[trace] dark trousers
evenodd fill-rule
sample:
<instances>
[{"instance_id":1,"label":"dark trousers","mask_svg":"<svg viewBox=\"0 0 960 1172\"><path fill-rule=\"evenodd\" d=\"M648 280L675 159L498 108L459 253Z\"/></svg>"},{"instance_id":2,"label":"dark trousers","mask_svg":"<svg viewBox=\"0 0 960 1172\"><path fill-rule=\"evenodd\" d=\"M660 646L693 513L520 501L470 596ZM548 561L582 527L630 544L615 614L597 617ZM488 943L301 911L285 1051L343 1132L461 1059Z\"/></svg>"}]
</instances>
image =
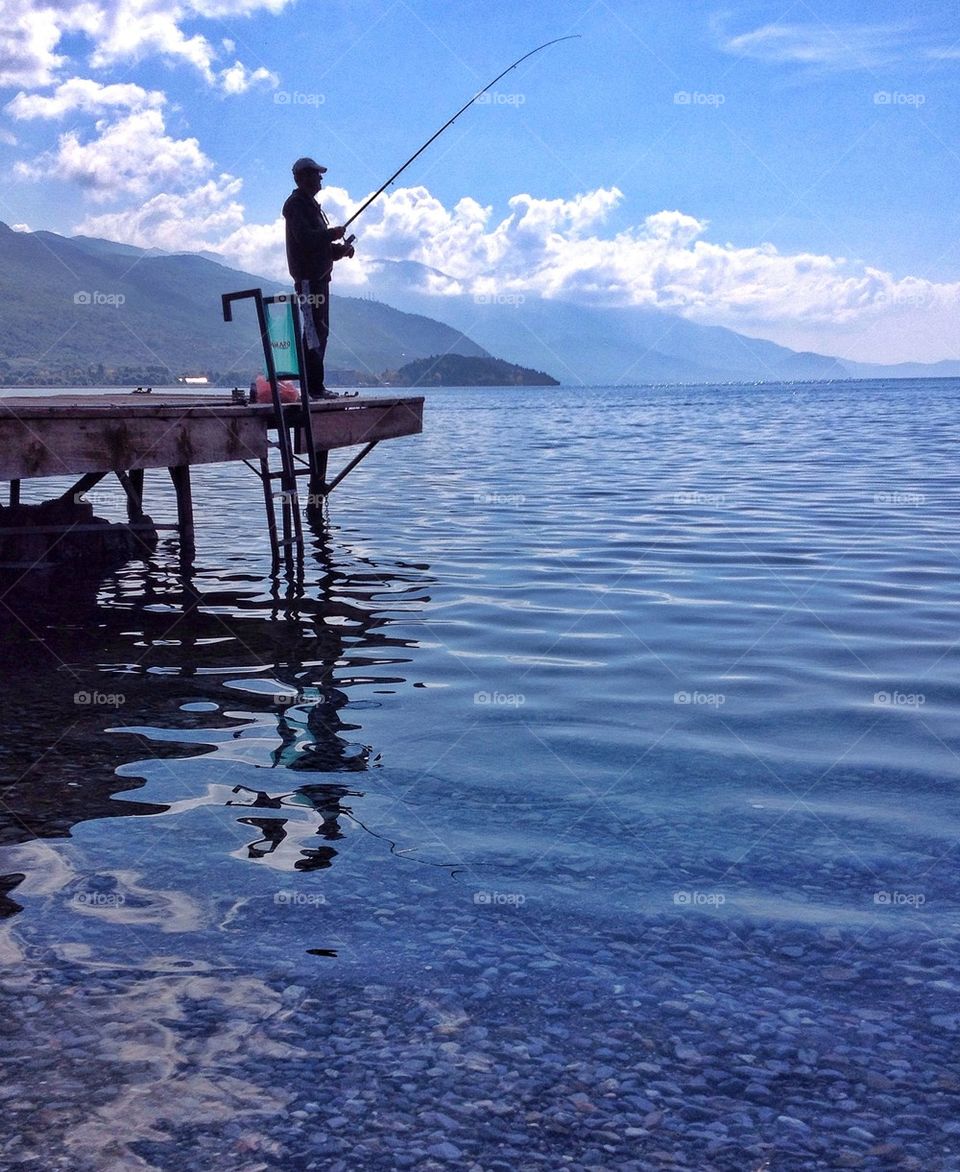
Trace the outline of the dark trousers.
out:
<instances>
[{"instance_id":1,"label":"dark trousers","mask_svg":"<svg viewBox=\"0 0 960 1172\"><path fill-rule=\"evenodd\" d=\"M307 392L313 395L323 394L325 387L324 359L329 335L329 281L305 280L297 283L297 291L301 298L300 304L303 334L303 344Z\"/></svg>"}]
</instances>

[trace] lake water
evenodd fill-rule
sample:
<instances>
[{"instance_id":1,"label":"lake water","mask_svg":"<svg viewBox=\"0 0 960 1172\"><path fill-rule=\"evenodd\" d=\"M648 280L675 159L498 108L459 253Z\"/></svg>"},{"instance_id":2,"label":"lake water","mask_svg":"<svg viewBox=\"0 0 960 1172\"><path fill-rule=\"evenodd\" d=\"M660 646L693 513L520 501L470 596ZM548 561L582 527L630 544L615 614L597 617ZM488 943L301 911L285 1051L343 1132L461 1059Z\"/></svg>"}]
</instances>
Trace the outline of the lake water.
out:
<instances>
[{"instance_id":1,"label":"lake water","mask_svg":"<svg viewBox=\"0 0 960 1172\"><path fill-rule=\"evenodd\" d=\"M104 580L96 601L63 592L59 612L4 618L0 852L3 1168L87 1169L653 1169L960 1169L960 721L960 381L749 387L428 391L424 435L383 444L330 498L326 519L310 528L302 576L271 577L259 482L240 466L197 470L198 553L192 574L180 571L174 538ZM159 522L174 519L173 498L163 476L147 474L146 510ZM115 493L91 491L98 513L117 516Z\"/></svg>"}]
</instances>

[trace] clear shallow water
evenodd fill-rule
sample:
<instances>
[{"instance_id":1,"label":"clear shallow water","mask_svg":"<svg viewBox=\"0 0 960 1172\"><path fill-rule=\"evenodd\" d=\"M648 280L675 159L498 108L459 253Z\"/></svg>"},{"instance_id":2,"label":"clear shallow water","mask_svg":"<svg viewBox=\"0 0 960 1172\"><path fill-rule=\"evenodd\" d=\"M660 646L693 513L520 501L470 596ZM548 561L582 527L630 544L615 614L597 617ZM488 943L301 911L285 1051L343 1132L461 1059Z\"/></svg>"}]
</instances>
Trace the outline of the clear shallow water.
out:
<instances>
[{"instance_id":1,"label":"clear shallow water","mask_svg":"<svg viewBox=\"0 0 960 1172\"><path fill-rule=\"evenodd\" d=\"M958 921L957 383L940 382L786 387L436 392L428 397L424 436L385 444L332 496L327 521L315 531L300 581L271 581L257 480L226 465L197 472L198 560L185 580L171 544L106 580L93 607L68 601L60 617L5 623L5 728L0 979L7 1002L5 1108L23 1132L0 1147L8 1166L155 1168L499 1167L960 1167L955 1034L960 1027ZM148 476L148 512L172 520L169 491Z\"/></svg>"}]
</instances>

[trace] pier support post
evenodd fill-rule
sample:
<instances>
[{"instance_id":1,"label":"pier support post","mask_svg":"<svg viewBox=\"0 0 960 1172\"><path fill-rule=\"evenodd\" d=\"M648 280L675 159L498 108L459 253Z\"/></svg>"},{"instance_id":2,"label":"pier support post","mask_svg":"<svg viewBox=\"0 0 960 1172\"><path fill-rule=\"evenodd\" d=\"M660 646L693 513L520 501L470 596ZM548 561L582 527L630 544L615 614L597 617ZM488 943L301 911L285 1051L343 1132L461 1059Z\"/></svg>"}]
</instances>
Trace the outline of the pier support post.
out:
<instances>
[{"instance_id":1,"label":"pier support post","mask_svg":"<svg viewBox=\"0 0 960 1172\"><path fill-rule=\"evenodd\" d=\"M322 498L326 495L326 486L329 452L325 450L316 450L315 455L315 461L309 483L310 507L319 507L322 502Z\"/></svg>"},{"instance_id":2,"label":"pier support post","mask_svg":"<svg viewBox=\"0 0 960 1172\"><path fill-rule=\"evenodd\" d=\"M143 518L143 495L144 469L132 469L127 474L130 490L127 494L127 510L128 520L133 523Z\"/></svg>"},{"instance_id":3,"label":"pier support post","mask_svg":"<svg viewBox=\"0 0 960 1172\"><path fill-rule=\"evenodd\" d=\"M170 466L169 471L176 495L181 560L190 560L195 552L195 540L190 470L190 465Z\"/></svg>"}]
</instances>

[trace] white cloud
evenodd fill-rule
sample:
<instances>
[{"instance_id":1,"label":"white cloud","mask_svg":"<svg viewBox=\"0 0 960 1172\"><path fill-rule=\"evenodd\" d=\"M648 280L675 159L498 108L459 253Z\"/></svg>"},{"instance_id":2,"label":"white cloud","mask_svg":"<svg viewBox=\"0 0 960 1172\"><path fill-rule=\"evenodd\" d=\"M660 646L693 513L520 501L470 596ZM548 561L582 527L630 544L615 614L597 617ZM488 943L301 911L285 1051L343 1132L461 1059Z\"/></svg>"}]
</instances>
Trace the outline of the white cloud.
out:
<instances>
[{"instance_id":1,"label":"white cloud","mask_svg":"<svg viewBox=\"0 0 960 1172\"><path fill-rule=\"evenodd\" d=\"M90 66L100 68L157 57L173 63L184 63L198 70L210 85L234 86L225 92L241 93L252 83L273 78L262 65L251 70L240 63L218 70L218 49L200 32L185 33L183 24L200 18L219 22L229 18L243 19L264 11L276 15L293 0L0 0L0 87L18 86L28 90L54 84L66 59L58 50L66 33L80 32L90 41ZM237 89L239 77L244 83Z\"/></svg>"},{"instance_id":2,"label":"white cloud","mask_svg":"<svg viewBox=\"0 0 960 1172\"><path fill-rule=\"evenodd\" d=\"M274 15L279 14L295 0L184 0L183 4L178 6L199 16L217 20L221 20L230 17L247 17L264 10Z\"/></svg>"},{"instance_id":3,"label":"white cloud","mask_svg":"<svg viewBox=\"0 0 960 1172\"><path fill-rule=\"evenodd\" d=\"M0 127L0 144L8 146L14 146L18 145L18 139L13 133L5 128Z\"/></svg>"},{"instance_id":4,"label":"white cloud","mask_svg":"<svg viewBox=\"0 0 960 1172\"><path fill-rule=\"evenodd\" d=\"M143 246L160 248L170 251L199 251L209 248L212 242L227 238L243 225L243 205L237 200L243 181L228 175L222 175L216 180L210 180L186 194L159 193L137 207L121 211L89 216L75 229L80 233Z\"/></svg>"},{"instance_id":5,"label":"white cloud","mask_svg":"<svg viewBox=\"0 0 960 1172\"><path fill-rule=\"evenodd\" d=\"M771 23L739 35L722 37L720 47L725 51L738 56L777 62L784 62L837 69L862 69L888 64L904 57L906 29L901 25L860 25L836 23L794 24Z\"/></svg>"},{"instance_id":6,"label":"white cloud","mask_svg":"<svg viewBox=\"0 0 960 1172\"><path fill-rule=\"evenodd\" d=\"M240 61L235 61L233 65L220 71L219 76L220 86L226 94L237 94L242 93L259 84L264 84L275 87L279 84L279 77L262 66L250 72Z\"/></svg>"},{"instance_id":7,"label":"white cloud","mask_svg":"<svg viewBox=\"0 0 960 1172\"><path fill-rule=\"evenodd\" d=\"M138 61L148 57L157 56L172 61L181 61L195 67L212 85L214 81L212 66L217 53L207 39L199 33L189 36L184 33L179 24L185 14L185 5L154 0L115 0L98 5L100 17L94 40L94 49L89 63L95 68L104 68L120 62Z\"/></svg>"},{"instance_id":8,"label":"white cloud","mask_svg":"<svg viewBox=\"0 0 960 1172\"><path fill-rule=\"evenodd\" d=\"M422 186L386 192L353 227L359 234L357 259L337 267L337 288L347 294L375 288L378 261L416 261L423 278L419 290L438 295L437 315L442 318L443 294L519 293L595 305L651 307L793 346L868 361L931 360L960 356L960 284L935 283L916 276L898 279L882 270L840 257L810 253L783 254L769 243L744 248L709 240L709 224L677 209L656 212L634 227L613 233L604 232L605 219L624 197L617 188L593 190L566 200L514 195L503 217L468 197L449 208ZM185 195L159 195L130 211L87 218L78 230L149 247L208 250L220 253L228 264L287 283L282 217L266 224L245 223L239 181L225 175ZM332 222L343 222L361 201L336 187L324 190L323 205Z\"/></svg>"},{"instance_id":9,"label":"white cloud","mask_svg":"<svg viewBox=\"0 0 960 1172\"><path fill-rule=\"evenodd\" d=\"M128 83L105 85L89 79L74 77L58 85L52 95L28 94L22 91L6 105L5 110L18 120L42 118L49 119L62 119L67 114L76 111L96 114L112 108L142 109L151 107L158 108L165 104L165 95L159 91L148 91L136 84Z\"/></svg>"},{"instance_id":10,"label":"white cloud","mask_svg":"<svg viewBox=\"0 0 960 1172\"><path fill-rule=\"evenodd\" d=\"M156 109L144 109L132 113L114 122L103 120L96 122L97 137L84 142L77 131L70 131L60 136L57 148L28 163L16 163L15 173L24 178L37 180L56 176L62 180L72 181L87 189L96 200L103 201L123 195L143 196L160 185L179 186L210 170L211 164L195 138L175 139L167 135L162 112Z\"/></svg>"},{"instance_id":11,"label":"white cloud","mask_svg":"<svg viewBox=\"0 0 960 1172\"><path fill-rule=\"evenodd\" d=\"M61 37L63 20L56 10L14 0L0 0L0 87L15 86L36 87L50 84L64 59L55 52Z\"/></svg>"}]
</instances>

